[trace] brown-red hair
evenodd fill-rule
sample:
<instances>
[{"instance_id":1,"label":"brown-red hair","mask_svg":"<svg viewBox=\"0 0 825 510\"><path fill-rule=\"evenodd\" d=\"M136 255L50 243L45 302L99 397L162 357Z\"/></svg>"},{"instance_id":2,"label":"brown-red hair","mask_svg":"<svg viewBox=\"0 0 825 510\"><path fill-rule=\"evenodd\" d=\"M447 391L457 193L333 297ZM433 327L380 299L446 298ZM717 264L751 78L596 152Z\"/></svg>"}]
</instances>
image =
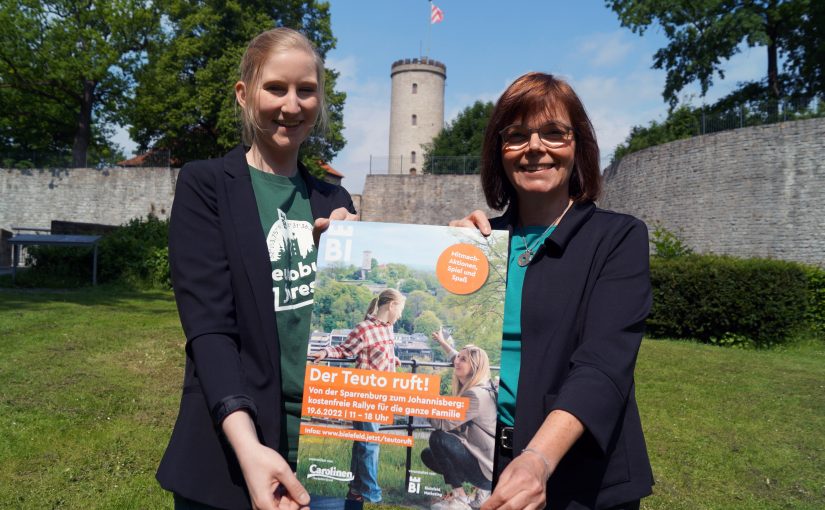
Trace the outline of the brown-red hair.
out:
<instances>
[{"instance_id":1,"label":"brown-red hair","mask_svg":"<svg viewBox=\"0 0 825 510\"><path fill-rule=\"evenodd\" d=\"M549 74L530 72L516 79L504 92L495 105L484 135L481 160L481 180L487 203L491 208L499 210L516 201L516 191L506 175L502 163L502 143L499 132L519 117L526 119L537 114L545 114L548 119L556 118L559 112L566 112L574 132L575 145L574 164L569 184L569 195L577 202L594 201L600 196L602 183L599 162L599 151L593 126L580 99L567 82Z\"/></svg>"}]
</instances>

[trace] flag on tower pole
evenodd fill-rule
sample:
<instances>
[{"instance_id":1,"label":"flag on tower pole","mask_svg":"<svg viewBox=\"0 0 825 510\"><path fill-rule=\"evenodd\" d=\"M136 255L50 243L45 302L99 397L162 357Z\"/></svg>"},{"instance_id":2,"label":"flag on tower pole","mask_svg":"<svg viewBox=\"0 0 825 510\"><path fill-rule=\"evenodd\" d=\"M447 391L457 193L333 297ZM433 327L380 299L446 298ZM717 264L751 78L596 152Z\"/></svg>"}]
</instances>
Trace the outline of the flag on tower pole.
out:
<instances>
[{"instance_id":1,"label":"flag on tower pole","mask_svg":"<svg viewBox=\"0 0 825 510\"><path fill-rule=\"evenodd\" d=\"M432 3L431 4L431 24L435 24L443 21L444 16L443 11Z\"/></svg>"}]
</instances>

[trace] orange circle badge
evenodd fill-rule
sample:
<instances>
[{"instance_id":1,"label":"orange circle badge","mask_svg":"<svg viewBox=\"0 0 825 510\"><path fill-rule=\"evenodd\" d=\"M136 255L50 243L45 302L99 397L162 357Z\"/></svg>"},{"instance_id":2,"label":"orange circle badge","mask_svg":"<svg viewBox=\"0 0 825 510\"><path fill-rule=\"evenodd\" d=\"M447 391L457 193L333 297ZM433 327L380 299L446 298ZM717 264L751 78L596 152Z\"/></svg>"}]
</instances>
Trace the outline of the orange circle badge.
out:
<instances>
[{"instance_id":1,"label":"orange circle badge","mask_svg":"<svg viewBox=\"0 0 825 510\"><path fill-rule=\"evenodd\" d=\"M448 291L454 294L464 295L473 293L481 288L487 280L489 269L488 261L482 250L475 246L463 243L459 243L446 248L439 257L436 266L436 276L443 287Z\"/></svg>"}]
</instances>

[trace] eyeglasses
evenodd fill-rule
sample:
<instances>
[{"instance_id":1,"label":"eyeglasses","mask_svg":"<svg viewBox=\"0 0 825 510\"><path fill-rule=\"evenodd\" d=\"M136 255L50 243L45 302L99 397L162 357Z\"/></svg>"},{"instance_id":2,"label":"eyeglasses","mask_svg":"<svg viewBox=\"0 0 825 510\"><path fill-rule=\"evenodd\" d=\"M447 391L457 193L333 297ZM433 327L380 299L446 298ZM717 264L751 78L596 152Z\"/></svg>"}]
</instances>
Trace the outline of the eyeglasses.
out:
<instances>
[{"instance_id":1,"label":"eyeglasses","mask_svg":"<svg viewBox=\"0 0 825 510\"><path fill-rule=\"evenodd\" d=\"M551 121L537 128L528 128L520 124L514 124L506 127L499 132L502 139L503 147L508 150L519 150L525 148L529 143L533 133L538 133L541 141L543 145L551 149L560 148L570 144L573 139L573 128L561 122Z\"/></svg>"}]
</instances>

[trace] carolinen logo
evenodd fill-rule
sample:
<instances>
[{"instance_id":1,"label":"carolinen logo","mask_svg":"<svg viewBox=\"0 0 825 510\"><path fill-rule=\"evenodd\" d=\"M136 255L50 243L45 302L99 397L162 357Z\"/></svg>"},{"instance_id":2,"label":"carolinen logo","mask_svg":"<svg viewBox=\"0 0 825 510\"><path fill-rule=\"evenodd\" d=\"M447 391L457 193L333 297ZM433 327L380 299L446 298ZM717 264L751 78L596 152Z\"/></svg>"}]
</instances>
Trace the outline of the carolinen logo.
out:
<instances>
[{"instance_id":1,"label":"carolinen logo","mask_svg":"<svg viewBox=\"0 0 825 510\"><path fill-rule=\"evenodd\" d=\"M315 464L310 464L307 478L316 478L321 480L340 481L350 481L354 479L354 477L352 473L348 471L342 471L334 467L326 468L320 468Z\"/></svg>"}]
</instances>

